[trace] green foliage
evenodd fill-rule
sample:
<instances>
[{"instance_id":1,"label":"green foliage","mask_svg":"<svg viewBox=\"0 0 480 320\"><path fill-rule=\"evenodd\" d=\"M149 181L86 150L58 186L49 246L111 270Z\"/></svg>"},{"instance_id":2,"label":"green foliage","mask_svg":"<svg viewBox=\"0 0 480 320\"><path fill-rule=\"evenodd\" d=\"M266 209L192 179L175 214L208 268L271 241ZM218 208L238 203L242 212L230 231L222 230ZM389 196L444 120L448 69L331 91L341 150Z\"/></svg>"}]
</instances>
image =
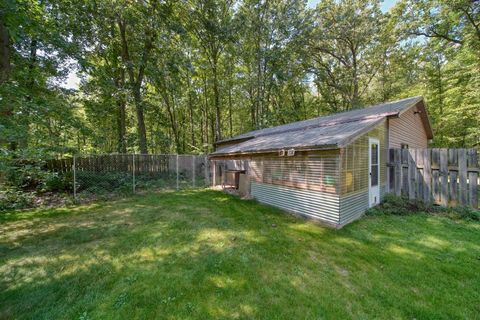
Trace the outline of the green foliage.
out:
<instances>
[{"instance_id":1,"label":"green foliage","mask_svg":"<svg viewBox=\"0 0 480 320\"><path fill-rule=\"evenodd\" d=\"M396 196L392 194L385 194L383 201L380 205L371 208L366 211L366 215L408 215L410 214L426 212L428 209L422 202L418 201L412 201Z\"/></svg>"},{"instance_id":2,"label":"green foliage","mask_svg":"<svg viewBox=\"0 0 480 320\"><path fill-rule=\"evenodd\" d=\"M372 319L474 319L478 317L478 300L480 289L479 259L480 223L428 215L387 215L362 219L339 230L329 228L284 214L277 209L210 190L154 193L103 203L66 207L13 212L0 217L0 264L2 272L0 279L0 314L13 319L155 319Z\"/></svg>"},{"instance_id":3,"label":"green foliage","mask_svg":"<svg viewBox=\"0 0 480 320\"><path fill-rule=\"evenodd\" d=\"M48 172L44 183L45 191L64 192L71 192L73 189L73 174L70 172L64 173L52 172Z\"/></svg>"},{"instance_id":4,"label":"green foliage","mask_svg":"<svg viewBox=\"0 0 480 320\"><path fill-rule=\"evenodd\" d=\"M438 208L433 212L436 214L445 216L449 217L453 219L463 219L471 221L480 221L480 210L478 210L468 207L456 207L454 208Z\"/></svg>"},{"instance_id":5,"label":"green foliage","mask_svg":"<svg viewBox=\"0 0 480 320\"><path fill-rule=\"evenodd\" d=\"M369 90L373 78L384 63L381 50L381 37L385 22L385 17L380 10L380 1L373 0L341 1L325 0L319 3L315 12L316 27L313 31L310 40L311 53L313 54L313 66L316 78L315 83L321 95L322 102L327 104L331 112L338 112L361 107L372 100L367 97L373 92Z\"/></svg>"},{"instance_id":6,"label":"green foliage","mask_svg":"<svg viewBox=\"0 0 480 320\"><path fill-rule=\"evenodd\" d=\"M390 194L385 194L383 202L379 205L371 208L366 211L366 215L372 216L395 215L429 214L448 217L454 219L461 219L475 221L480 221L480 211L469 207L454 207L446 208L438 206L426 206L423 202L410 200Z\"/></svg>"},{"instance_id":7,"label":"green foliage","mask_svg":"<svg viewBox=\"0 0 480 320\"><path fill-rule=\"evenodd\" d=\"M0 211L12 210L23 209L32 207L34 202L35 196L35 192L25 192L21 190L14 188L2 188L0 191Z\"/></svg>"},{"instance_id":8,"label":"green foliage","mask_svg":"<svg viewBox=\"0 0 480 320\"><path fill-rule=\"evenodd\" d=\"M77 191L80 192L85 191L100 194L117 190L128 192L132 190L132 175L124 172L98 172L82 171L78 171L76 176L77 184Z\"/></svg>"},{"instance_id":9,"label":"green foliage","mask_svg":"<svg viewBox=\"0 0 480 320\"><path fill-rule=\"evenodd\" d=\"M480 16L477 1L400 0L389 12L381 12L379 0L319 1L317 8L309 8L303 0L218 0L114 2L108 1L56 1L8 0L1 3L0 49L0 146L12 150L40 149L58 154L74 152L89 153L109 152L204 153L212 151L214 142L249 130L282 124L413 95L425 96L435 135L432 145L444 147L474 147L480 143L480 36L478 23ZM65 89L60 83L76 71L83 80L77 90Z\"/></svg>"}]
</instances>

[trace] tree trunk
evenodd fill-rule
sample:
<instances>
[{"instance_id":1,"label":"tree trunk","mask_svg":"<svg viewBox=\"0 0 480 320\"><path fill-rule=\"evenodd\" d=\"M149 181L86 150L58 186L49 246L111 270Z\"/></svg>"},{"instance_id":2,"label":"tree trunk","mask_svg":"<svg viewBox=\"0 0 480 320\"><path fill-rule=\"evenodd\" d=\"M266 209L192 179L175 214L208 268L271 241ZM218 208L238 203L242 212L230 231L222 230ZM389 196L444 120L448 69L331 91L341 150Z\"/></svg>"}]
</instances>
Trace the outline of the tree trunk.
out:
<instances>
[{"instance_id":1,"label":"tree trunk","mask_svg":"<svg viewBox=\"0 0 480 320\"><path fill-rule=\"evenodd\" d=\"M167 92L164 92L162 95L164 102L166 106L170 121L175 144L176 148L176 154L180 153L180 144L177 125L177 122L174 111L170 102Z\"/></svg>"},{"instance_id":2,"label":"tree trunk","mask_svg":"<svg viewBox=\"0 0 480 320\"><path fill-rule=\"evenodd\" d=\"M188 92L188 101L189 113L190 131L192 147L195 147L196 145L195 135L194 130L194 111L192 99L191 80L189 75L187 72Z\"/></svg>"},{"instance_id":3,"label":"tree trunk","mask_svg":"<svg viewBox=\"0 0 480 320\"><path fill-rule=\"evenodd\" d=\"M127 153L126 144L126 102L122 92L117 99L117 112L118 110L117 118L118 140L117 149L119 153ZM125 82L125 73L123 69L120 69L120 73L119 77L116 82L117 90L121 90Z\"/></svg>"},{"instance_id":4,"label":"tree trunk","mask_svg":"<svg viewBox=\"0 0 480 320\"><path fill-rule=\"evenodd\" d=\"M144 72L149 58L149 54L153 46L153 34L146 30L145 33L145 41L141 61L139 68L137 77L135 77L135 73L132 62L130 58L127 39L126 36L126 22L119 18L118 24L119 26L122 44L122 58L127 70L129 76L130 86L131 86L135 105L137 120L137 131L139 142L140 151L143 155L148 153L147 144L145 123L144 118L143 105L141 93L141 87L143 82Z\"/></svg>"},{"instance_id":5,"label":"tree trunk","mask_svg":"<svg viewBox=\"0 0 480 320\"><path fill-rule=\"evenodd\" d=\"M360 107L359 86L358 71L357 60L356 51L352 49L352 53L353 65L352 69L353 73L352 77L353 81L353 89L351 103L351 108L355 109Z\"/></svg>"},{"instance_id":6,"label":"tree trunk","mask_svg":"<svg viewBox=\"0 0 480 320\"><path fill-rule=\"evenodd\" d=\"M144 118L143 106L142 101L141 94L140 89L141 91L140 85L135 85L134 92L134 99L136 111L137 121L137 130L139 142L140 151L143 155L148 153L146 138L146 130Z\"/></svg>"},{"instance_id":7,"label":"tree trunk","mask_svg":"<svg viewBox=\"0 0 480 320\"><path fill-rule=\"evenodd\" d=\"M232 95L231 84L229 87L229 94L228 98L229 102L229 134L231 138L233 135L233 125L232 112L233 114L232 105Z\"/></svg>"},{"instance_id":8,"label":"tree trunk","mask_svg":"<svg viewBox=\"0 0 480 320\"><path fill-rule=\"evenodd\" d=\"M204 97L205 105L204 112L205 134L205 138L204 142L208 145L210 140L209 139L209 119L208 115L209 111L208 102L208 89L206 76L203 77L204 89ZM207 153L207 151L209 150L205 149L205 153Z\"/></svg>"},{"instance_id":9,"label":"tree trunk","mask_svg":"<svg viewBox=\"0 0 480 320\"><path fill-rule=\"evenodd\" d=\"M0 85L1 85L8 80L11 68L10 61L10 50L9 35L8 30L2 17L0 15Z\"/></svg>"},{"instance_id":10,"label":"tree trunk","mask_svg":"<svg viewBox=\"0 0 480 320\"><path fill-rule=\"evenodd\" d=\"M221 123L220 125L221 118L220 103L219 94L219 90L217 70L217 58L216 55L213 59L213 67L212 65L213 79L214 100L215 108L215 132L214 138L215 136L215 140L214 142L221 140Z\"/></svg>"},{"instance_id":11,"label":"tree trunk","mask_svg":"<svg viewBox=\"0 0 480 320\"><path fill-rule=\"evenodd\" d=\"M126 100L123 92L125 85L125 69L118 65L117 56L122 56L122 50L115 43L114 48L115 58L113 59L113 63L112 67L114 76L114 82L116 90L117 118L117 152L122 153L127 153L126 136ZM115 39L116 35L116 31L115 20L111 18L110 25L110 31L112 39ZM108 64L108 61L105 62Z\"/></svg>"},{"instance_id":12,"label":"tree trunk","mask_svg":"<svg viewBox=\"0 0 480 320\"><path fill-rule=\"evenodd\" d=\"M19 140L19 149L27 149L28 145L29 138L30 112L33 100L32 93L35 87L35 69L37 62L37 50L38 42L35 38L30 41L30 48L28 68L28 75L27 86L30 91L26 98L27 103L24 110L22 118L22 125L26 128L23 130L23 134Z\"/></svg>"}]
</instances>

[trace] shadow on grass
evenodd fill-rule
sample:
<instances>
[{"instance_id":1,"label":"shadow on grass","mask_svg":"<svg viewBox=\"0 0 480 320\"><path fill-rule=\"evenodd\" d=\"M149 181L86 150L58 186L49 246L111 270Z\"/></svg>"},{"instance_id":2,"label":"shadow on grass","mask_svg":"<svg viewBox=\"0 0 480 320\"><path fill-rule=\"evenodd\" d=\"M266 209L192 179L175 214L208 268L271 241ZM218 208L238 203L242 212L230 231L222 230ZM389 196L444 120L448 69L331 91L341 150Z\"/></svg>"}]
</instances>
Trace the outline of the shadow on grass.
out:
<instances>
[{"instance_id":1,"label":"shadow on grass","mask_svg":"<svg viewBox=\"0 0 480 320\"><path fill-rule=\"evenodd\" d=\"M0 241L0 318L77 318L83 315L93 318L323 318L395 317L404 318L432 318L476 317L480 285L477 271L480 264L480 225L424 216L367 218L337 231L286 215L279 211L250 201L244 201L216 191L186 191L179 193L150 194L112 203L76 208L74 214L32 213L29 218L4 223L1 227L4 235Z\"/></svg>"}]
</instances>

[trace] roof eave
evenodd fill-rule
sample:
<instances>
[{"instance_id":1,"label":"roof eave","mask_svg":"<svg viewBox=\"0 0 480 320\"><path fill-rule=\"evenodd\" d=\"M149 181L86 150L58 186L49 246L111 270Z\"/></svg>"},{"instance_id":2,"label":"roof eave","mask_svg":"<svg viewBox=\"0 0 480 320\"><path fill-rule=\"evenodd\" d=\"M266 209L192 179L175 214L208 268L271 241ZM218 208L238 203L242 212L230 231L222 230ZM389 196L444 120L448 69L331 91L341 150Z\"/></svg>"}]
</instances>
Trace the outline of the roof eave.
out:
<instances>
[{"instance_id":1,"label":"roof eave","mask_svg":"<svg viewBox=\"0 0 480 320\"><path fill-rule=\"evenodd\" d=\"M386 121L387 116L383 117L381 117L376 121L373 122L369 125L353 133L347 137L342 140L337 144L339 148L343 148L347 146L353 142L358 138L364 134L368 132L377 126Z\"/></svg>"},{"instance_id":2,"label":"roof eave","mask_svg":"<svg viewBox=\"0 0 480 320\"><path fill-rule=\"evenodd\" d=\"M212 153L208 155L209 159L216 157L236 156L247 155L255 155L260 154L277 153L281 149L294 149L299 152L304 151L314 151L327 150L338 149L340 148L338 144L329 144L327 145L312 146L304 147L290 147L276 148L260 150L244 151L240 152L222 153Z\"/></svg>"},{"instance_id":3,"label":"roof eave","mask_svg":"<svg viewBox=\"0 0 480 320\"><path fill-rule=\"evenodd\" d=\"M432 139L434 138L433 129L432 129L429 117L425 103L425 102L422 98L420 105L421 109L422 109L420 114L425 130L426 134L428 139Z\"/></svg>"}]
</instances>

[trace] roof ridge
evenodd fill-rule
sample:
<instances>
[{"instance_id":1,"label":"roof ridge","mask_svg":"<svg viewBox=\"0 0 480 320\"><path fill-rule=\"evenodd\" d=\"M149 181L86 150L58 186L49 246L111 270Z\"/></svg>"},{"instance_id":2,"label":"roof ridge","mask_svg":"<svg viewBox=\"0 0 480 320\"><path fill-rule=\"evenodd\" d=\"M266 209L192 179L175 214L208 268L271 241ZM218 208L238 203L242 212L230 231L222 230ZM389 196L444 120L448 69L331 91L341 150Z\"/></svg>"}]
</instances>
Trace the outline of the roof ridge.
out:
<instances>
[{"instance_id":1,"label":"roof ridge","mask_svg":"<svg viewBox=\"0 0 480 320\"><path fill-rule=\"evenodd\" d=\"M424 98L421 96L413 96L395 101L380 103L363 108L359 108L321 116L276 126L258 129L231 137L223 140L217 141L216 144L248 139L264 136L273 135L288 132L293 132L307 129L344 123L343 121L351 122L352 121L358 121L358 118L363 119L366 117L376 116L371 114L357 114L355 117L355 112L360 113L363 111L368 112L375 112L371 109L379 108L382 112L377 115L389 116L392 112L397 113L401 110L396 110L395 104L400 104L408 102L415 103ZM350 113L354 113L352 118L345 120L335 120L336 117L344 117ZM288 126L296 125L298 127L289 128ZM286 127L283 130L282 127Z\"/></svg>"},{"instance_id":2,"label":"roof ridge","mask_svg":"<svg viewBox=\"0 0 480 320\"><path fill-rule=\"evenodd\" d=\"M367 120L381 118L389 115L389 113L384 113L376 115L371 115L354 118L343 120L334 121L326 123L321 123L297 128L287 129L280 131L273 132L261 134L253 136L255 138L280 134L291 132L306 130L323 127L334 126L336 125L350 123L359 121L363 120Z\"/></svg>"}]
</instances>

